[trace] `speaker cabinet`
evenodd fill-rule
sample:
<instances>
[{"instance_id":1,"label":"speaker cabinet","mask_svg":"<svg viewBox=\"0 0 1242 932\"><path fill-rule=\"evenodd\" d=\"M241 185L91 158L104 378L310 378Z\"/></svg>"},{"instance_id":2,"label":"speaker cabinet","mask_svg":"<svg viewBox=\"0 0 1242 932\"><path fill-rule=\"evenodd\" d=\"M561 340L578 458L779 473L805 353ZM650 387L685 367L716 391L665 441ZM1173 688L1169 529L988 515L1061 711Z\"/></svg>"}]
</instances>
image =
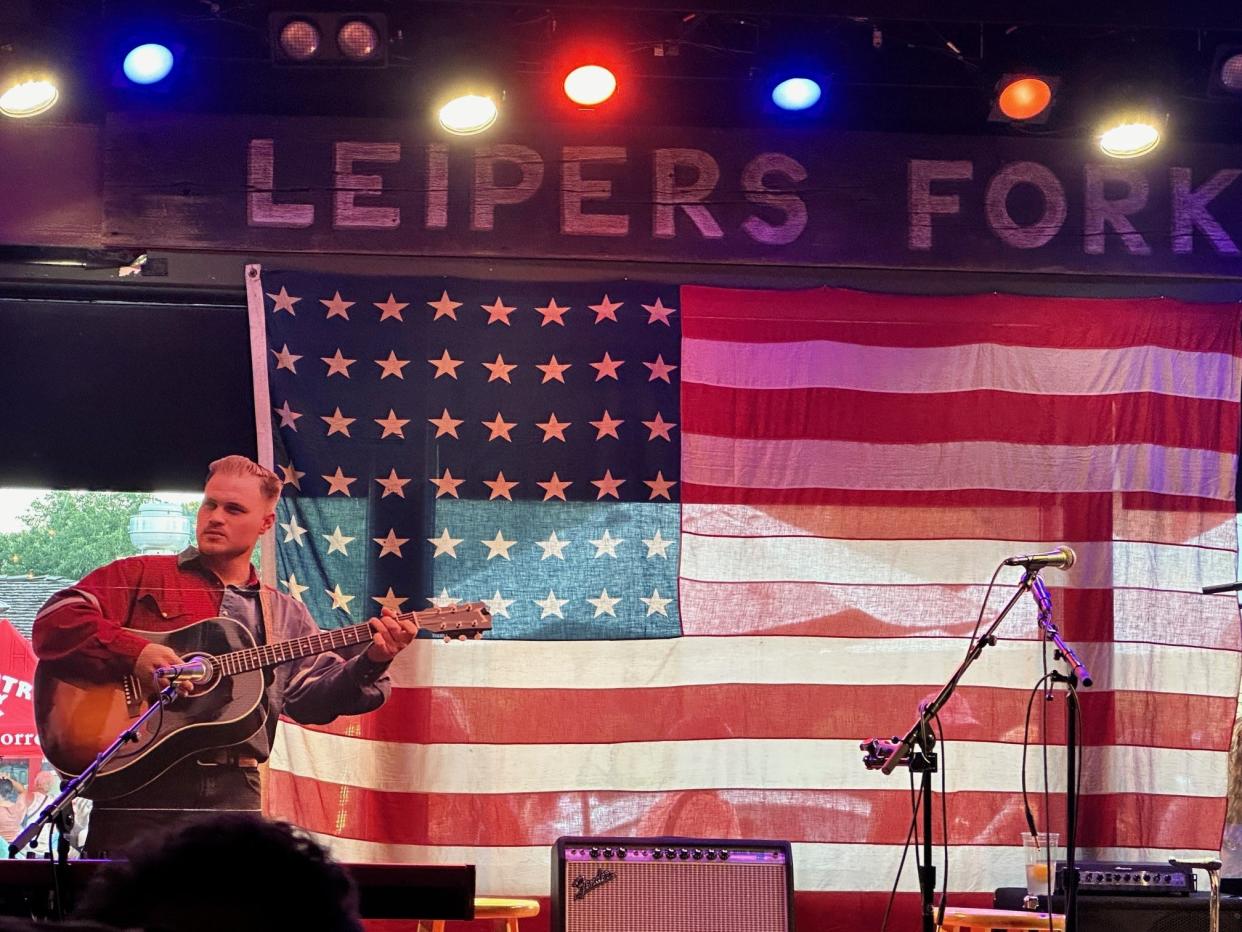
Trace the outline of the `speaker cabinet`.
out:
<instances>
[{"instance_id":1,"label":"speaker cabinet","mask_svg":"<svg viewBox=\"0 0 1242 932\"><path fill-rule=\"evenodd\" d=\"M789 842L677 838L562 837L555 843L552 861L552 932L793 932L793 872Z\"/></svg>"},{"instance_id":2,"label":"speaker cabinet","mask_svg":"<svg viewBox=\"0 0 1242 932\"><path fill-rule=\"evenodd\" d=\"M1184 896L1138 895L1122 896L1090 894L1078 896L1078 932L1209 932L1209 895L1205 892L1197 892ZM1220 932L1242 932L1242 896L1221 896ZM996 891L995 906L1005 909L1019 909L1026 890L1019 888L1001 888ZM1064 909L1062 896L1055 896L1052 905L1054 911L1059 912Z\"/></svg>"}]
</instances>

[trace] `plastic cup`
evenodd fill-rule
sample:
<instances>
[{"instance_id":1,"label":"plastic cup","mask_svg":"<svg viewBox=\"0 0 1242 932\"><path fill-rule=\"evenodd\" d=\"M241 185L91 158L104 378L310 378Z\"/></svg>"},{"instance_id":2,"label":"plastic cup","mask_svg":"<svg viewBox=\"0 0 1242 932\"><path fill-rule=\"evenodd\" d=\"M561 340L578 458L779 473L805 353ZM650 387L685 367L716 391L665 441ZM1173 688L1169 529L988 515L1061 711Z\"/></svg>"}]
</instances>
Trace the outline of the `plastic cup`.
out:
<instances>
[{"instance_id":1,"label":"plastic cup","mask_svg":"<svg viewBox=\"0 0 1242 932\"><path fill-rule=\"evenodd\" d=\"M1041 832L1034 836L1025 832L1022 837L1026 872L1026 888L1029 895L1038 896L1051 896L1057 860L1062 857L1059 845L1059 832Z\"/></svg>"}]
</instances>

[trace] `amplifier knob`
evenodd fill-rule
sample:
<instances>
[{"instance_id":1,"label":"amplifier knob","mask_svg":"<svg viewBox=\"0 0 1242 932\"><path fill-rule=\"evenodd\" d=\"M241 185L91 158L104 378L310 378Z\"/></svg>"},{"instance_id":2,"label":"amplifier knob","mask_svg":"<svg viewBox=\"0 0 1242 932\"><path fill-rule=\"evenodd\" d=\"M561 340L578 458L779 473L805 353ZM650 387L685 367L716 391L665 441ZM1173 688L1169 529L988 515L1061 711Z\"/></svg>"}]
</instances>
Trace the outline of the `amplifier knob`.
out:
<instances>
[{"instance_id":1,"label":"amplifier knob","mask_svg":"<svg viewBox=\"0 0 1242 932\"><path fill-rule=\"evenodd\" d=\"M689 859L690 855L689 850L684 848L679 850L679 859L684 860Z\"/></svg>"},{"instance_id":2,"label":"amplifier knob","mask_svg":"<svg viewBox=\"0 0 1242 932\"><path fill-rule=\"evenodd\" d=\"M1147 872L1143 872L1141 876L1141 880L1143 883L1147 883L1151 881L1151 876Z\"/></svg>"},{"instance_id":3,"label":"amplifier knob","mask_svg":"<svg viewBox=\"0 0 1242 932\"><path fill-rule=\"evenodd\" d=\"M663 851L660 849L655 849L653 853L653 859L657 860L661 860L663 857Z\"/></svg>"},{"instance_id":4,"label":"amplifier knob","mask_svg":"<svg viewBox=\"0 0 1242 932\"><path fill-rule=\"evenodd\" d=\"M699 849L694 849L692 855L694 860L701 860L703 856L703 851Z\"/></svg>"},{"instance_id":5,"label":"amplifier knob","mask_svg":"<svg viewBox=\"0 0 1242 932\"><path fill-rule=\"evenodd\" d=\"M617 850L617 856L621 858L626 858L628 853L626 847L619 847Z\"/></svg>"},{"instance_id":6,"label":"amplifier knob","mask_svg":"<svg viewBox=\"0 0 1242 932\"><path fill-rule=\"evenodd\" d=\"M598 858L600 854L600 850L598 848L592 847L589 852L591 858Z\"/></svg>"},{"instance_id":7,"label":"amplifier knob","mask_svg":"<svg viewBox=\"0 0 1242 932\"><path fill-rule=\"evenodd\" d=\"M721 860L728 860L730 856L729 850L721 850L720 855Z\"/></svg>"},{"instance_id":8,"label":"amplifier knob","mask_svg":"<svg viewBox=\"0 0 1242 932\"><path fill-rule=\"evenodd\" d=\"M714 861L717 857L717 852L714 850L707 850L706 856L709 861Z\"/></svg>"},{"instance_id":9,"label":"amplifier knob","mask_svg":"<svg viewBox=\"0 0 1242 932\"><path fill-rule=\"evenodd\" d=\"M602 851L605 858L610 859L613 857L613 848L606 848Z\"/></svg>"},{"instance_id":10,"label":"amplifier knob","mask_svg":"<svg viewBox=\"0 0 1242 932\"><path fill-rule=\"evenodd\" d=\"M673 860L677 858L676 850L672 848L668 848L665 853L666 859Z\"/></svg>"}]
</instances>

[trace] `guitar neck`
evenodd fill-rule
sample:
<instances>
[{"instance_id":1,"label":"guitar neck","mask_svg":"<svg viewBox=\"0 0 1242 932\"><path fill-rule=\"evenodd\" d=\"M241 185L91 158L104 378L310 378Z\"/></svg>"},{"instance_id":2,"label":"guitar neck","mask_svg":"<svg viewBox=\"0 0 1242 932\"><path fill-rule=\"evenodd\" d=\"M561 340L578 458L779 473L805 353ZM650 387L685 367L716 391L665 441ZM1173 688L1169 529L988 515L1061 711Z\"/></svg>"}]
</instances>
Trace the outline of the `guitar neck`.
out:
<instances>
[{"instance_id":1,"label":"guitar neck","mask_svg":"<svg viewBox=\"0 0 1242 932\"><path fill-rule=\"evenodd\" d=\"M258 646L221 655L216 658L224 673L232 675L270 667L341 648L371 642L374 631L368 622L356 625L325 631L312 635ZM395 616L400 620L419 621L420 612L404 612Z\"/></svg>"}]
</instances>

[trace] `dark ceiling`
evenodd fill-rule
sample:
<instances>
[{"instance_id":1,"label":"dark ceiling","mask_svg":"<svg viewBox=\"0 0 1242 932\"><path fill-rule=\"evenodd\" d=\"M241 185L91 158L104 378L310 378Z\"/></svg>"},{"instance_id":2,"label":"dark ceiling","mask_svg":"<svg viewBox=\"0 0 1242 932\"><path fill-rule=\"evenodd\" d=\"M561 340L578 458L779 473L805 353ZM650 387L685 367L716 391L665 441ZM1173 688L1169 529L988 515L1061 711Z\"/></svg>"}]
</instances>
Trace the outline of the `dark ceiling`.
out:
<instances>
[{"instance_id":1,"label":"dark ceiling","mask_svg":"<svg viewBox=\"0 0 1242 932\"><path fill-rule=\"evenodd\" d=\"M592 118L638 123L719 126L753 125L778 118L763 103L770 80L790 61L814 63L832 78L821 112L801 117L823 125L920 132L1081 134L1092 126L1111 95L1160 99L1179 135L1200 140L1238 141L1242 99L1213 93L1211 79L1220 49L1242 44L1242 3L1077 3L1009 4L997 2L749 2L732 0L695 4L642 0L602 0L590 3L436 2L365 0L336 3L257 0L0 0L0 63L25 51L42 51L67 73L65 101L55 118L98 121L109 111L150 108L213 112L340 115L406 118L425 111L445 80L471 66L485 66L504 81L507 107L522 121L583 117L564 110L551 78L572 47L604 42L619 58L623 95ZM268 35L269 13L279 9L374 11L387 17L387 65L379 68L274 65ZM1062 80L1048 124L1017 128L987 122L994 87L1000 75L1021 69L1056 75ZM182 52L174 78L155 88L124 87L117 66L125 42L145 29L170 36Z\"/></svg>"}]
</instances>

